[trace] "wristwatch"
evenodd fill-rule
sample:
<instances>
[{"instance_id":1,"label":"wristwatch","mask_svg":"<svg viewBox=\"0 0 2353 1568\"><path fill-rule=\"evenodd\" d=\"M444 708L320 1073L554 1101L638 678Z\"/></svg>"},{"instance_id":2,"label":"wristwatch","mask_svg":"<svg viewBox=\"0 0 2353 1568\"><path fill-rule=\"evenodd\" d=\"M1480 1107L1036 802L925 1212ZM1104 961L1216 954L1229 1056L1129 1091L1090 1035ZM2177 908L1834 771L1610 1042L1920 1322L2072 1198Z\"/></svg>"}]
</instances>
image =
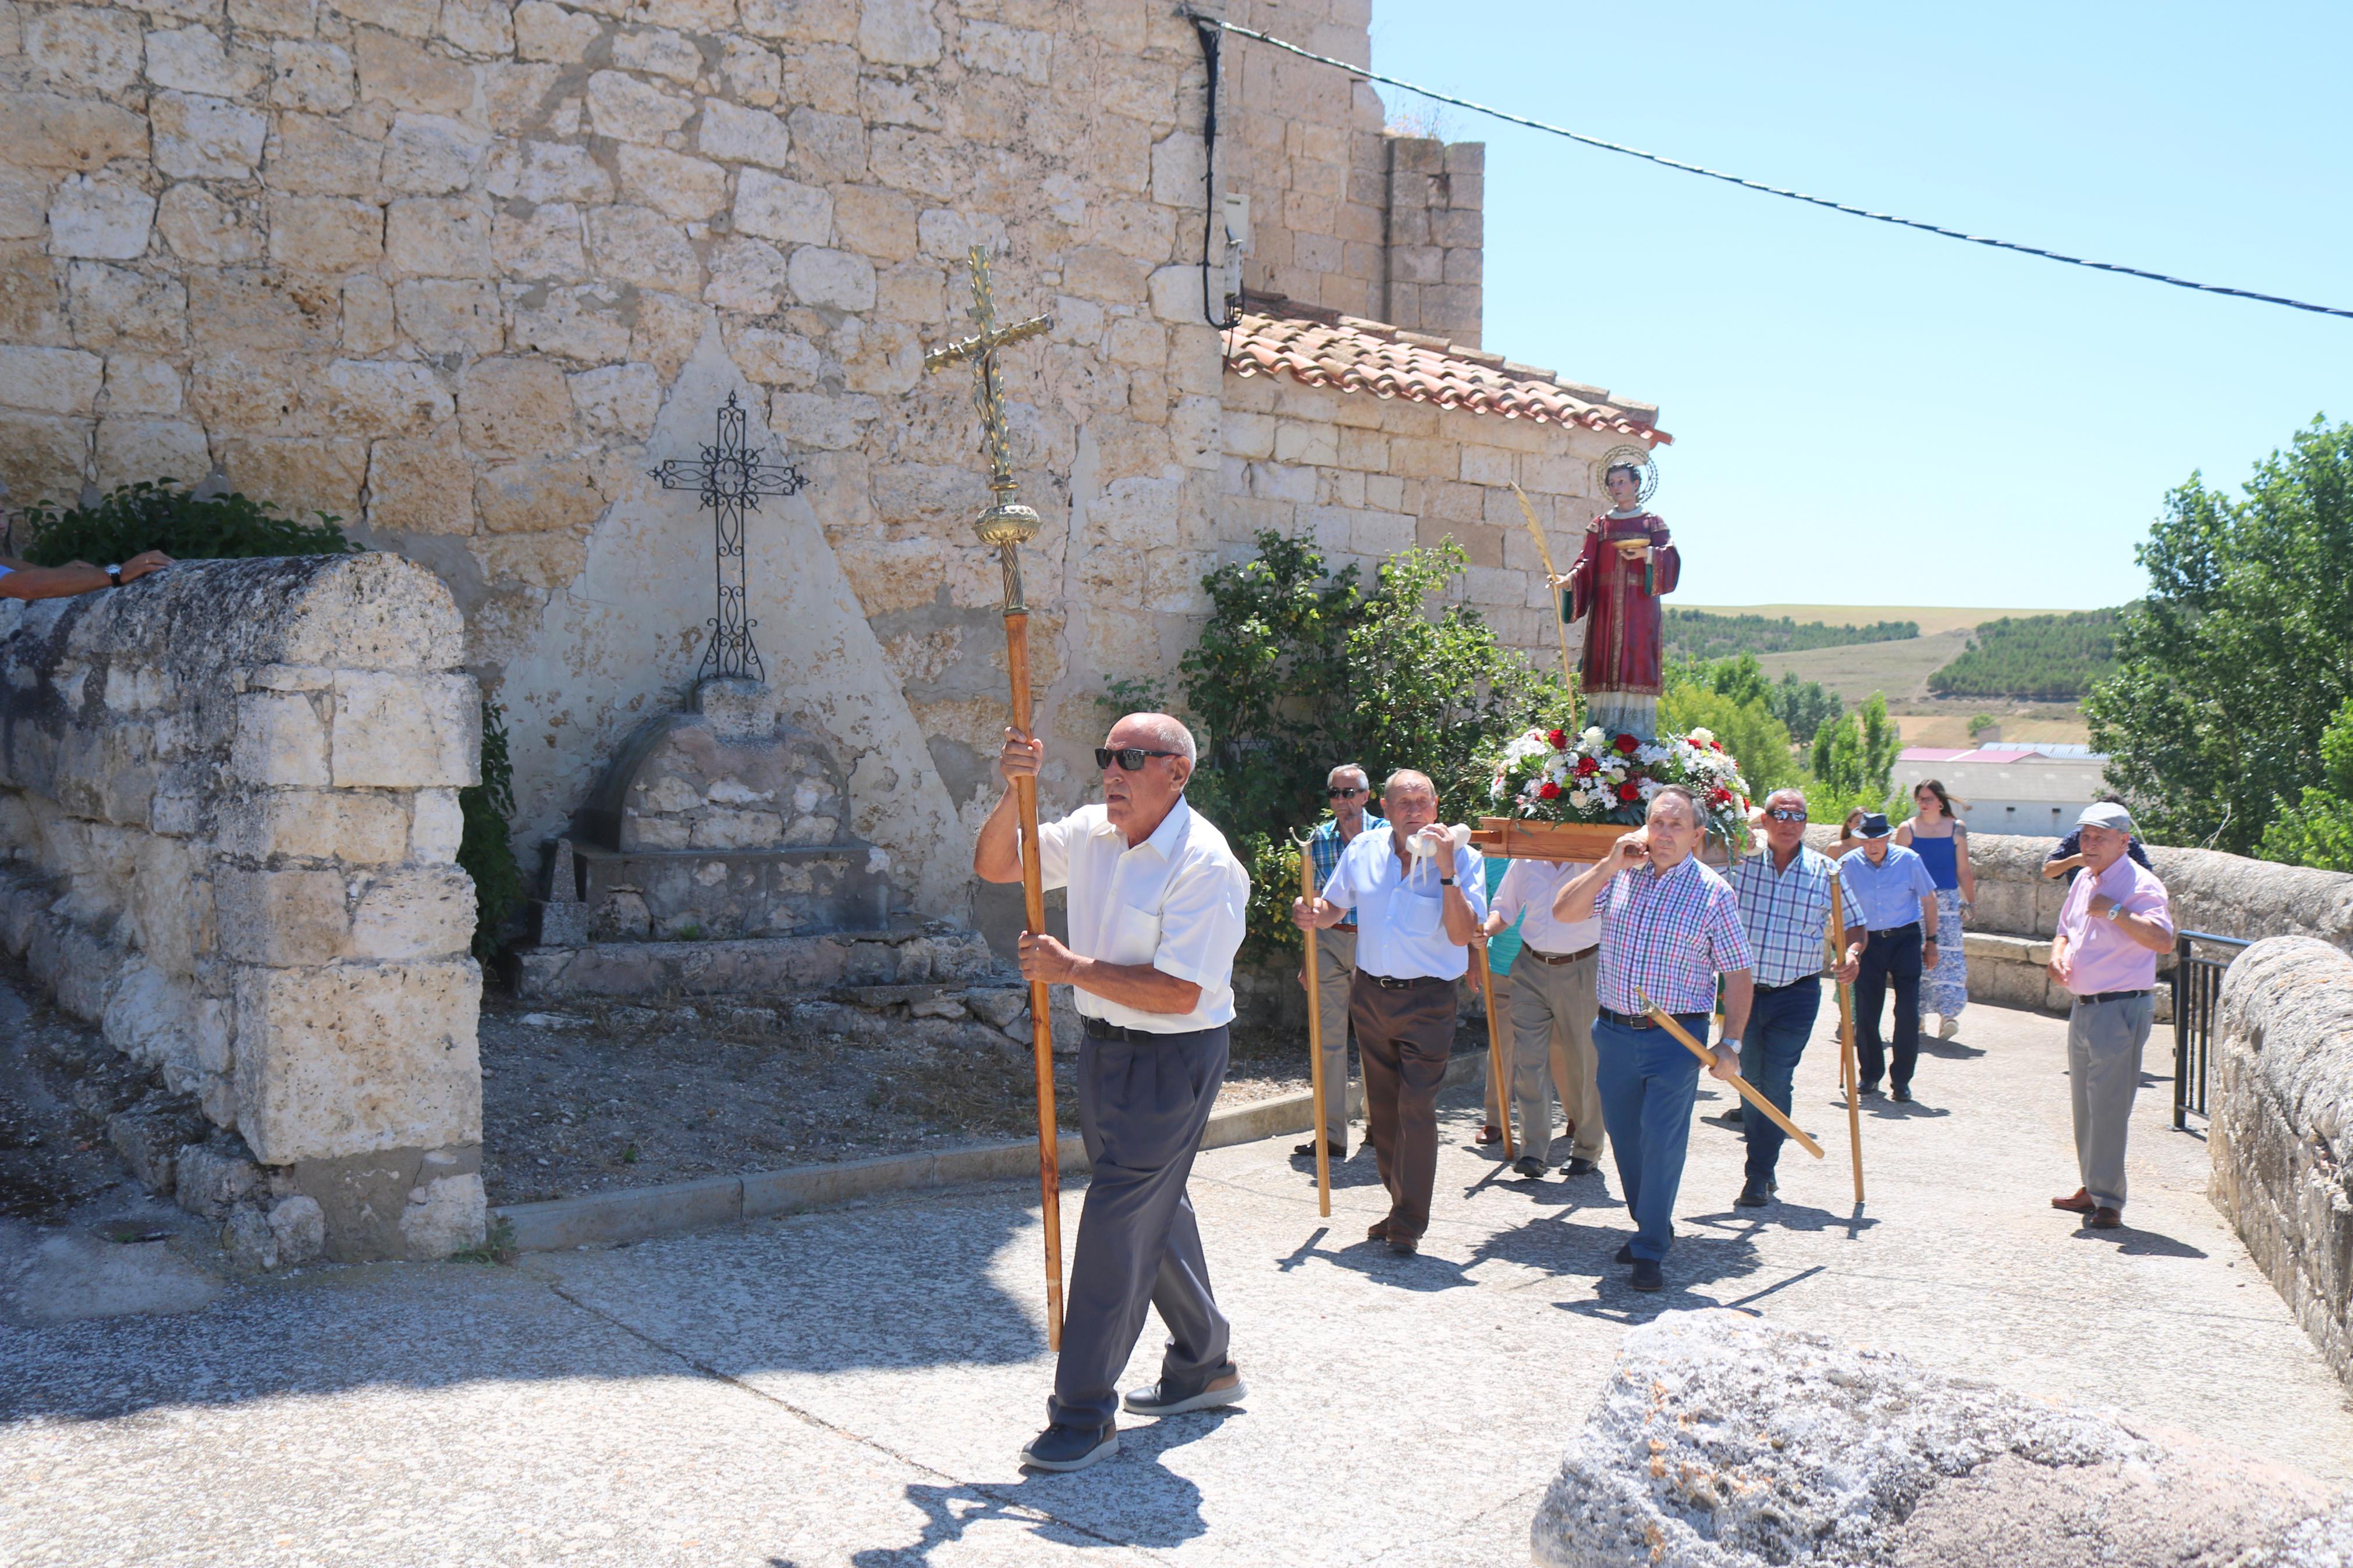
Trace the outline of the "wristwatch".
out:
<instances>
[{"instance_id":1,"label":"wristwatch","mask_svg":"<svg viewBox=\"0 0 2353 1568\"><path fill-rule=\"evenodd\" d=\"M124 584L120 564L111 564L104 568L112 585L119 587Z\"/></svg>"},{"instance_id":2,"label":"wristwatch","mask_svg":"<svg viewBox=\"0 0 2353 1568\"><path fill-rule=\"evenodd\" d=\"M1455 885L1455 880L1451 877L1441 877L1440 884L1443 887L1451 887Z\"/></svg>"},{"instance_id":3,"label":"wristwatch","mask_svg":"<svg viewBox=\"0 0 2353 1568\"><path fill-rule=\"evenodd\" d=\"M2112 922L2118 921L2124 912L2121 905L2113 905L2105 913L2104 918Z\"/></svg>"}]
</instances>

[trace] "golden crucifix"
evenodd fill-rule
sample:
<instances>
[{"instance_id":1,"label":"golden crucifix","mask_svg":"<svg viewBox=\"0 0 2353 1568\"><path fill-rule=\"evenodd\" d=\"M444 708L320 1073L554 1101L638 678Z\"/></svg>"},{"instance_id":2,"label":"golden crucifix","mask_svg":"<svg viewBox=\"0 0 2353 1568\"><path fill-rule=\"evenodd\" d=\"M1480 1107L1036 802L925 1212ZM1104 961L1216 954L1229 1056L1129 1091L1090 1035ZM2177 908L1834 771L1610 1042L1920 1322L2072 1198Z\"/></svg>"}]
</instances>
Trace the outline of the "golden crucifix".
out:
<instances>
[{"instance_id":1,"label":"golden crucifix","mask_svg":"<svg viewBox=\"0 0 2353 1568\"><path fill-rule=\"evenodd\" d=\"M968 253L973 302L969 312L981 331L926 353L923 363L927 373L968 361L975 364L974 403L981 416L982 449L990 461L989 485L996 500L974 525L983 542L998 549L1006 586L1005 612L1008 617L1026 613L1017 548L1035 535L1040 524L1037 511L1012 500L1018 484L1011 471L1011 453L997 351L1050 331L1054 320L1047 313L1001 328L997 325L990 275L990 250L976 245ZM1017 696L1017 706L1027 705Z\"/></svg>"},{"instance_id":2,"label":"golden crucifix","mask_svg":"<svg viewBox=\"0 0 2353 1568\"><path fill-rule=\"evenodd\" d=\"M1016 488L997 351L1051 330L1052 318L1043 314L1001 328L997 325L987 247L974 246L969 254L973 303L970 313L981 330L924 355L926 372L969 361L975 367L974 402L981 418L982 449L989 459L992 503L974 524L981 540L999 552L1005 588L1004 619L1007 636L1013 727L1024 739L1030 738L1033 717L1026 607L1017 548L1035 535L1041 524L1037 511L1014 500ZM1048 1348L1059 1351L1062 1315L1058 1137L1050 986L1044 981L1031 981L1029 994L1038 1123L1039 1160L1047 1287ZM1027 930L1033 936L1046 933L1036 777L1026 774L1015 780Z\"/></svg>"}]
</instances>

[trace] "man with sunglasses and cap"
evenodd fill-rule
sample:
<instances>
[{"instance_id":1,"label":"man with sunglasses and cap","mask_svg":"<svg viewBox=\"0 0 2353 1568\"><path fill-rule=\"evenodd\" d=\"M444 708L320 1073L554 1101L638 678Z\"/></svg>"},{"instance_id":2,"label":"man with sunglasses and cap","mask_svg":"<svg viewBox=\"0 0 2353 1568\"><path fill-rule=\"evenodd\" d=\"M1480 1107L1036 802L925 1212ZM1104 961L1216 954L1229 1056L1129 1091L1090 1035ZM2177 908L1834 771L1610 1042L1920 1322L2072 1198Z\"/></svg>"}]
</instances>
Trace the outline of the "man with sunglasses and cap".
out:
<instances>
[{"instance_id":1,"label":"man with sunglasses and cap","mask_svg":"<svg viewBox=\"0 0 2353 1568\"><path fill-rule=\"evenodd\" d=\"M1399 1256L1414 1255L1429 1223L1438 1143L1435 1101L1444 1078L1458 1020L1458 984L1468 970L1467 948L1476 935L1486 904L1482 860L1438 823L1438 802L1433 781L1419 772L1401 768L1391 773L1381 790L1389 832L1360 835L1343 855L1330 882L1316 899L1293 900L1293 920L1303 929L1331 929L1352 906L1358 916L1357 963L1349 1003L1363 1064L1367 1127L1379 1173L1390 1198L1390 1213L1367 1232Z\"/></svg>"},{"instance_id":2,"label":"man with sunglasses and cap","mask_svg":"<svg viewBox=\"0 0 2353 1568\"><path fill-rule=\"evenodd\" d=\"M1737 860L1727 875L1755 963L1751 1011L1742 1047L1741 1075L1786 1114L1791 1108L1794 1075L1818 1015L1824 958L1837 868L1830 858L1802 843L1810 810L1801 791L1785 787L1769 793L1760 812L1764 850ZM1777 1189L1776 1168L1786 1133L1767 1118L1758 1115L1741 1119L1747 1148L1743 1184L1735 1206L1764 1207ZM1853 981L1857 966L1850 959L1837 972L1842 982Z\"/></svg>"},{"instance_id":3,"label":"man with sunglasses and cap","mask_svg":"<svg viewBox=\"0 0 2353 1568\"><path fill-rule=\"evenodd\" d=\"M1317 994L1324 1094L1321 1121L1323 1135L1333 1161L1345 1159L1347 1050L1349 1033L1349 1000L1355 976L1357 928L1356 910L1345 910L1338 923L1324 930L1316 941ZM1363 832L1386 827L1385 821L1368 811L1368 775L1358 763L1341 763L1326 775L1331 816L1310 832L1307 847L1317 889L1327 887L1346 847ZM1293 1148L1294 1154L1312 1158L1315 1152L1314 1128L1309 1141Z\"/></svg>"},{"instance_id":4,"label":"man with sunglasses and cap","mask_svg":"<svg viewBox=\"0 0 2353 1568\"><path fill-rule=\"evenodd\" d=\"M1232 962L1243 937L1250 879L1218 829L1189 808L1183 793L1197 757L1191 732L1170 715L1136 712L1120 720L1097 752L1104 799L1039 828L1044 886L1068 888L1068 942L1025 933L1018 946L1024 978L1072 986L1083 1029L1078 1065L1079 1117L1092 1170L1073 1255L1049 1426L1021 1452L1024 1464L1056 1472L1083 1468L1117 1451L1118 1378L1153 1308L1170 1330L1159 1383L1124 1396L1130 1413L1160 1416L1236 1403L1246 1392L1229 1353L1229 1328L1211 1292L1187 1178L1228 1066ZM1044 743L1008 729L997 767L1008 788L980 829L974 871L991 883L1017 883L1023 874L1012 782L1039 773Z\"/></svg>"},{"instance_id":5,"label":"man with sunglasses and cap","mask_svg":"<svg viewBox=\"0 0 2353 1568\"><path fill-rule=\"evenodd\" d=\"M2146 1044L2151 1031L2157 959L2174 946L2175 931L2167 889L2152 871L2128 858L2135 827L2126 806L2101 802L2085 808L2077 821L2084 870L2070 888L2057 923L2048 973L2073 994L2068 1037L2069 1077L2081 1184L2073 1194L2050 1200L2055 1209L2081 1214L2091 1228L2117 1229L2126 1197L2126 1147Z\"/></svg>"},{"instance_id":6,"label":"man with sunglasses and cap","mask_svg":"<svg viewBox=\"0 0 2353 1568\"><path fill-rule=\"evenodd\" d=\"M1884 814L1870 813L1856 831L1862 845L1839 860L1846 922L1842 939L1845 962L1858 965L1854 987L1860 1093L1876 1097L1884 1069L1894 1100L1908 1103L1918 1055L1919 993L1924 969L1936 965L1939 934L1935 881L1923 858L1909 847L1893 843L1894 829ZM1881 1034L1883 1008L1891 983L1895 996L1891 1067Z\"/></svg>"}]
</instances>

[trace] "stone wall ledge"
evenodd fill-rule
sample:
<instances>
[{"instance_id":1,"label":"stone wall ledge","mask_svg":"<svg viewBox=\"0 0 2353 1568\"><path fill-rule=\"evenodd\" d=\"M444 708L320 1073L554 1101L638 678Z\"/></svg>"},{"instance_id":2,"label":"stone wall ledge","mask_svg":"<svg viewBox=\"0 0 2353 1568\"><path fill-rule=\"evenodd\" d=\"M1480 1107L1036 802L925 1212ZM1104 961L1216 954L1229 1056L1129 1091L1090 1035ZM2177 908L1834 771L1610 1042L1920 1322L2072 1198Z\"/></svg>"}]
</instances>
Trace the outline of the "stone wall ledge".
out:
<instances>
[{"instance_id":1,"label":"stone wall ledge","mask_svg":"<svg viewBox=\"0 0 2353 1568\"><path fill-rule=\"evenodd\" d=\"M2289 937L2259 942L2238 958L2225 975L2217 1007L2209 1103L2210 1194L2339 1377L2353 1384L2353 959L2313 938Z\"/></svg>"}]
</instances>

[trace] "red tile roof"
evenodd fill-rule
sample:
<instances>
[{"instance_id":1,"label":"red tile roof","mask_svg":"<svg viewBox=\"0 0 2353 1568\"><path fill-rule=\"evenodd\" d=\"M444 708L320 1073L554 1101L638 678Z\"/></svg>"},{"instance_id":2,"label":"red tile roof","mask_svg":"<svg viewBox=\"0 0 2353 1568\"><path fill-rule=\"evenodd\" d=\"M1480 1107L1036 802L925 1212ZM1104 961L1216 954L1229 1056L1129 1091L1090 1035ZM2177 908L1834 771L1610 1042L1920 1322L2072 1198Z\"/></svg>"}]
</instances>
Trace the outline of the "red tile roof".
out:
<instances>
[{"instance_id":1,"label":"red tile roof","mask_svg":"<svg viewBox=\"0 0 2353 1568\"><path fill-rule=\"evenodd\" d=\"M1673 437L1656 427L1657 405L1612 398L1606 389L1558 379L1553 373L1417 332L1287 300L1245 295L1238 324L1226 334L1226 365L1240 377L1282 371L1305 384L1409 399L1476 413L1578 426L1664 445Z\"/></svg>"}]
</instances>

